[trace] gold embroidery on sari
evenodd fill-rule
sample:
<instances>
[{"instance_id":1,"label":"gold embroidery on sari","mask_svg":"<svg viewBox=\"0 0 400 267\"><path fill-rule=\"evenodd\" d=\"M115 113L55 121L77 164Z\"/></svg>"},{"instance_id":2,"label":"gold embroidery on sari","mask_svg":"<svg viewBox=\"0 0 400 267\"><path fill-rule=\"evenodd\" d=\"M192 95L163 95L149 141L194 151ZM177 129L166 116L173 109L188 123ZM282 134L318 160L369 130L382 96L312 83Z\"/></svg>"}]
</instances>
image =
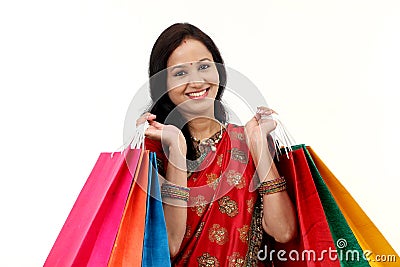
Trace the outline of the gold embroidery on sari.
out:
<instances>
[{"instance_id":1,"label":"gold embroidery on sari","mask_svg":"<svg viewBox=\"0 0 400 267\"><path fill-rule=\"evenodd\" d=\"M192 230L191 232L191 226L189 225L186 226L185 238L190 238L191 234Z\"/></svg>"},{"instance_id":2,"label":"gold embroidery on sari","mask_svg":"<svg viewBox=\"0 0 400 267\"><path fill-rule=\"evenodd\" d=\"M247 243L248 241L248 236L249 226L247 225L245 225L241 228L236 229L239 231L240 237L239 237L242 242Z\"/></svg>"},{"instance_id":3,"label":"gold embroidery on sari","mask_svg":"<svg viewBox=\"0 0 400 267\"><path fill-rule=\"evenodd\" d=\"M247 211L251 214L252 214L254 207L254 200L252 197L251 199L246 201L247 207Z\"/></svg>"},{"instance_id":4,"label":"gold embroidery on sari","mask_svg":"<svg viewBox=\"0 0 400 267\"><path fill-rule=\"evenodd\" d=\"M182 258L182 262L185 264L187 263L190 256L192 252L192 250L188 250L183 254Z\"/></svg>"},{"instance_id":5,"label":"gold embroidery on sari","mask_svg":"<svg viewBox=\"0 0 400 267\"><path fill-rule=\"evenodd\" d=\"M204 196L203 195L199 195L197 196L189 198L191 199L191 203L193 206L191 207L192 211L195 211L198 216L201 216L204 212L206 208L207 204L207 201L206 201Z\"/></svg>"},{"instance_id":6,"label":"gold embroidery on sari","mask_svg":"<svg viewBox=\"0 0 400 267\"><path fill-rule=\"evenodd\" d=\"M242 257L241 256L239 252L235 252L230 256L228 257L229 267L242 267L244 263L244 258Z\"/></svg>"},{"instance_id":7,"label":"gold embroidery on sari","mask_svg":"<svg viewBox=\"0 0 400 267\"><path fill-rule=\"evenodd\" d=\"M232 160L236 160L244 164L247 164L248 162L248 160L247 153L237 148L232 148L231 151L231 158Z\"/></svg>"},{"instance_id":8,"label":"gold embroidery on sari","mask_svg":"<svg viewBox=\"0 0 400 267\"><path fill-rule=\"evenodd\" d=\"M246 138L243 137L245 137L243 133L237 132L236 132L233 131L229 133L229 136L233 139L239 140L242 141Z\"/></svg>"},{"instance_id":9,"label":"gold embroidery on sari","mask_svg":"<svg viewBox=\"0 0 400 267\"><path fill-rule=\"evenodd\" d=\"M212 256L207 252L205 253L203 253L202 256L198 257L197 259L198 263L198 267L219 267L220 265L218 260L216 257Z\"/></svg>"},{"instance_id":10,"label":"gold embroidery on sari","mask_svg":"<svg viewBox=\"0 0 400 267\"><path fill-rule=\"evenodd\" d=\"M220 168L222 166L223 154L221 154L217 156L217 164Z\"/></svg>"},{"instance_id":11,"label":"gold embroidery on sari","mask_svg":"<svg viewBox=\"0 0 400 267\"><path fill-rule=\"evenodd\" d=\"M193 235L197 238L199 237L202 232L202 231L204 227L205 223L204 221L200 223L198 229L197 228L195 235Z\"/></svg>"},{"instance_id":12,"label":"gold embroidery on sari","mask_svg":"<svg viewBox=\"0 0 400 267\"><path fill-rule=\"evenodd\" d=\"M223 227L222 227L218 224L213 224L212 228L209 229L209 239L211 242L215 242L219 245L224 245L229 239L227 230Z\"/></svg>"},{"instance_id":13,"label":"gold embroidery on sari","mask_svg":"<svg viewBox=\"0 0 400 267\"><path fill-rule=\"evenodd\" d=\"M251 225L249 232L248 237L249 242L245 260L245 265L243 266L250 267L254 267L258 266L259 258L258 260L257 254L260 249L262 241L263 236L262 219L262 215L263 205L260 196L256 200L254 207Z\"/></svg>"},{"instance_id":14,"label":"gold embroidery on sari","mask_svg":"<svg viewBox=\"0 0 400 267\"><path fill-rule=\"evenodd\" d=\"M245 188L246 182L244 178L241 173L237 172L234 170L229 170L226 174L227 182L230 186L234 186L239 189Z\"/></svg>"},{"instance_id":15,"label":"gold embroidery on sari","mask_svg":"<svg viewBox=\"0 0 400 267\"><path fill-rule=\"evenodd\" d=\"M229 217L233 217L237 215L239 212L237 203L228 196L225 196L218 201L219 206L219 210L223 213L227 214Z\"/></svg>"},{"instance_id":16,"label":"gold embroidery on sari","mask_svg":"<svg viewBox=\"0 0 400 267\"><path fill-rule=\"evenodd\" d=\"M206 174L207 180L207 182L208 186L209 186L215 190L216 190L217 187L219 183L220 179L220 178L217 174L213 173L209 174Z\"/></svg>"}]
</instances>

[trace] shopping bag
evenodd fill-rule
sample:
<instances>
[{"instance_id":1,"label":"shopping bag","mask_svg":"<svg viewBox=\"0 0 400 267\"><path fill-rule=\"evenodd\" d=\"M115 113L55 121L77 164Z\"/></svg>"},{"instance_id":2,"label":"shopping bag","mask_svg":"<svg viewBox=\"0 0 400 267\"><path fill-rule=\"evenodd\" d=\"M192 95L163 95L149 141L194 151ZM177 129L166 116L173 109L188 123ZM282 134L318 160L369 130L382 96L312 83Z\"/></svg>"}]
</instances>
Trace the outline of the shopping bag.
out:
<instances>
[{"instance_id":1,"label":"shopping bag","mask_svg":"<svg viewBox=\"0 0 400 267\"><path fill-rule=\"evenodd\" d=\"M65 267L76 266L105 266L108 261L118 229L132 180L132 175L130 170L135 170L139 159L140 150L135 149L128 149L120 153L101 153L93 169L81 191L45 262L44 266L54 267L55 266Z\"/></svg>"},{"instance_id":2,"label":"shopping bag","mask_svg":"<svg viewBox=\"0 0 400 267\"><path fill-rule=\"evenodd\" d=\"M142 151L138 166L126 204L115 241L108 264L108 266L130 266L141 266L142 262L143 242L145 225L146 207L149 165L149 151L143 151Z\"/></svg>"},{"instance_id":3,"label":"shopping bag","mask_svg":"<svg viewBox=\"0 0 400 267\"><path fill-rule=\"evenodd\" d=\"M164 216L159 183L156 156L155 152L151 152L150 157L148 186L147 205L143 248L142 267L149 267L158 266L167 267L171 266L167 234L166 225Z\"/></svg>"},{"instance_id":4,"label":"shopping bag","mask_svg":"<svg viewBox=\"0 0 400 267\"><path fill-rule=\"evenodd\" d=\"M365 254L365 257L369 259L369 265L375 267L386 266L390 266L391 261L382 261L376 260L376 255L392 256L391 260L399 259L398 255L373 223L346 189L318 156L311 147L307 146L306 148L310 158L314 163L327 187L341 211L362 249ZM392 261L392 266L396 266L396 263Z\"/></svg>"},{"instance_id":5,"label":"shopping bag","mask_svg":"<svg viewBox=\"0 0 400 267\"><path fill-rule=\"evenodd\" d=\"M331 250L335 250L335 246L325 214L310 170L304 153L302 149L295 148L291 151L287 151L279 156L276 165L280 174L286 178L287 184L287 190L297 210L298 222L299 227L297 237L289 243L282 244L276 242L274 246L275 254L273 261L275 266L291 266L300 267L319 266L323 267L330 266L340 266L339 259L332 259L325 253ZM282 251L280 257L276 252Z\"/></svg>"},{"instance_id":6,"label":"shopping bag","mask_svg":"<svg viewBox=\"0 0 400 267\"><path fill-rule=\"evenodd\" d=\"M330 227L331 233L335 243L336 249L336 255L342 266L370 266L367 260L363 257L364 255L362 250L359 244L341 211L331 193L322 178L318 168L316 166L306 148L304 145L300 145L295 148L303 151L306 156L309 167L312 173L312 176L324 209L326 217Z\"/></svg>"}]
</instances>

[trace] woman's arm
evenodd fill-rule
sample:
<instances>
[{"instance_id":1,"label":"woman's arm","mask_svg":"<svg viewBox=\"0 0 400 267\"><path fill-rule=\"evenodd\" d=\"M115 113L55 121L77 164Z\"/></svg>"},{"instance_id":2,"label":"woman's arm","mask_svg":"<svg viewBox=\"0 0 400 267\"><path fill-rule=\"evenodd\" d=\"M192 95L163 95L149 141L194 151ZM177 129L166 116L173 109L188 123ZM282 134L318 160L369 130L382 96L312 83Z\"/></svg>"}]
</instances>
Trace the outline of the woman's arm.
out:
<instances>
[{"instance_id":1,"label":"woman's arm","mask_svg":"<svg viewBox=\"0 0 400 267\"><path fill-rule=\"evenodd\" d=\"M168 235L170 254L172 258L177 254L184 236L186 229L187 211L186 202L178 199L173 199L167 198L163 200L164 213ZM175 144L169 146L169 163L166 172L166 180L170 183L185 187L187 187L186 157L186 146L180 148L178 144L185 144L185 140L182 134L183 141L181 140Z\"/></svg>"},{"instance_id":2,"label":"woman's arm","mask_svg":"<svg viewBox=\"0 0 400 267\"><path fill-rule=\"evenodd\" d=\"M168 164L166 170L165 177L168 182L169 183L185 187L187 186L186 157L187 148L185 138L179 129L174 126L161 124L155 121L156 116L147 112L137 120L136 124L138 125L145 122L147 120L149 122L149 126L145 133L146 137L152 140L160 141L166 149L168 154ZM185 201L177 199L163 198L163 206L168 236L169 248L171 257L176 255L180 247L186 230L187 210ZM162 175L159 176L163 178Z\"/></svg>"},{"instance_id":3,"label":"woman's arm","mask_svg":"<svg viewBox=\"0 0 400 267\"><path fill-rule=\"evenodd\" d=\"M275 193L263 195L263 217L262 222L264 230L276 240L277 242L284 243L288 242L296 236L297 232L297 222L295 210L291 201L286 191L283 191ZM261 115L270 115L275 112L266 108L262 108L261 114L257 114L245 126L247 143L252 157L257 168L257 173L261 182L265 182L279 178L280 176L269 152L267 139L266 136L276 127L276 123L271 119L261 119Z\"/></svg>"},{"instance_id":4,"label":"woman's arm","mask_svg":"<svg viewBox=\"0 0 400 267\"><path fill-rule=\"evenodd\" d=\"M297 223L296 214L292 203L286 191L282 191L271 194L264 194L263 199L263 217L262 221L263 229L278 242L283 243L289 242L291 240L297 235ZM268 144L257 143L255 149L250 149L254 161L257 167L257 173L261 182L273 180L280 177L272 158L268 151Z\"/></svg>"}]
</instances>

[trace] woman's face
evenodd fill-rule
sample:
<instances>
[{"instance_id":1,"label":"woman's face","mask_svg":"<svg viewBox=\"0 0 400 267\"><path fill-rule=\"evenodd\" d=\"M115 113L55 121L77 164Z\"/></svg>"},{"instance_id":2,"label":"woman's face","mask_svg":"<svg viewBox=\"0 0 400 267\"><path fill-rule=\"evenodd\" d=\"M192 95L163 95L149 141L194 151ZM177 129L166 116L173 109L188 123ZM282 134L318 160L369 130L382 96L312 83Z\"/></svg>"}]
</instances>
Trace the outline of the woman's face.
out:
<instances>
[{"instance_id":1,"label":"woman's face","mask_svg":"<svg viewBox=\"0 0 400 267\"><path fill-rule=\"evenodd\" d=\"M202 42L192 39L185 39L180 46L177 47L170 56L167 63L167 84L168 94L173 103L178 106L179 110L183 111L186 113L200 115L200 114L213 116L213 108L214 100L217 94L219 85L219 75L211 53Z\"/></svg>"}]
</instances>

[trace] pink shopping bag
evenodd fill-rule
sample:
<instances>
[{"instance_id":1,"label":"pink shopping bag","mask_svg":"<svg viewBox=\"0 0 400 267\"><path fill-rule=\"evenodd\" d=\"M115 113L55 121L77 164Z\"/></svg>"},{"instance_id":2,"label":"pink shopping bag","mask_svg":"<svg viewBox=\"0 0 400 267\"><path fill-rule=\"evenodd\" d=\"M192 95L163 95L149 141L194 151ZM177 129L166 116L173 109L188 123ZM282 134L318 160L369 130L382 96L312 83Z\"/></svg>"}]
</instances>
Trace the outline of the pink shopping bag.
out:
<instances>
[{"instance_id":1,"label":"pink shopping bag","mask_svg":"<svg viewBox=\"0 0 400 267\"><path fill-rule=\"evenodd\" d=\"M106 266L110 256L118 230L135 171L137 167L141 153L141 149L128 149L121 153L101 153L92 171L80 193L71 211L48 256L44 266L53 267L58 266L62 267L79 266Z\"/></svg>"},{"instance_id":2,"label":"pink shopping bag","mask_svg":"<svg viewBox=\"0 0 400 267\"><path fill-rule=\"evenodd\" d=\"M145 150L142 154L129 195L119 227L112 252L108 263L108 267L127 267L142 266L142 262L143 244L145 229L146 211L147 191L149 171L149 151Z\"/></svg>"}]
</instances>

